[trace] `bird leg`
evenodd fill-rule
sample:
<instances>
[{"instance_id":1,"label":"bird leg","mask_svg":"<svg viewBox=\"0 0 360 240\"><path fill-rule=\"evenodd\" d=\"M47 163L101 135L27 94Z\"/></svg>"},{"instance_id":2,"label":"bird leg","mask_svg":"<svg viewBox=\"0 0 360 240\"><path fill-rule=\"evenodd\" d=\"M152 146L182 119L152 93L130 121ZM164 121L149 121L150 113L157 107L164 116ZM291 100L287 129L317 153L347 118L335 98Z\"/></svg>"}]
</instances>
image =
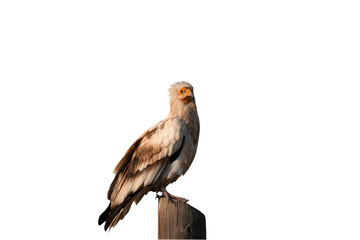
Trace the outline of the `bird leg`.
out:
<instances>
[{"instance_id":1,"label":"bird leg","mask_svg":"<svg viewBox=\"0 0 360 240\"><path fill-rule=\"evenodd\" d=\"M183 198L179 197L171 194L167 191L165 187L161 187L161 189L160 189L163 195L160 197L164 197L168 200L177 200L183 202L187 202L190 200Z\"/></svg>"}]
</instances>

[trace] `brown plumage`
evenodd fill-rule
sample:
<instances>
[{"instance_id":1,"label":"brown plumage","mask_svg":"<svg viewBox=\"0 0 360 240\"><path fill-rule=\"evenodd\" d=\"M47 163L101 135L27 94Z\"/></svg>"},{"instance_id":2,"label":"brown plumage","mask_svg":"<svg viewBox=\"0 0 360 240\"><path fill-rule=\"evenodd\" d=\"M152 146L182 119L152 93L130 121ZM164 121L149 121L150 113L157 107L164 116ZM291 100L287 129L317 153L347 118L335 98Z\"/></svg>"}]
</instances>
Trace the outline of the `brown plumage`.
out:
<instances>
[{"instance_id":1,"label":"brown plumage","mask_svg":"<svg viewBox=\"0 0 360 240\"><path fill-rule=\"evenodd\" d=\"M149 129L138 138L127 151L124 156L115 168L114 173L116 174L108 192L109 206L99 217L99 225L105 222L105 230L115 226L119 220L123 219L128 212L133 202L138 203L148 191L162 192L164 196L181 200L186 200L169 194L166 190L166 186L175 181L188 170L195 156L198 142L200 126L193 92L193 88L188 82L179 82L172 85L169 90L170 102L170 113L166 118Z\"/></svg>"}]
</instances>

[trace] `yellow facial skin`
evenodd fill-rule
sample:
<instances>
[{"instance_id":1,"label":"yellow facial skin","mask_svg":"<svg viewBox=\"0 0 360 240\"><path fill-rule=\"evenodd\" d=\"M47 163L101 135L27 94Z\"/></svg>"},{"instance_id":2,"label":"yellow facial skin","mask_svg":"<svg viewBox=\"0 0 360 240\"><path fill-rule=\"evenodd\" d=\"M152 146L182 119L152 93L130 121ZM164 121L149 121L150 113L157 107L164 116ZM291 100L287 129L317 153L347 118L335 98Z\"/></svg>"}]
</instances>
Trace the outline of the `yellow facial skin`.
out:
<instances>
[{"instance_id":1,"label":"yellow facial skin","mask_svg":"<svg viewBox=\"0 0 360 240\"><path fill-rule=\"evenodd\" d=\"M192 100L193 96L193 94L190 88L184 87L180 89L178 93L178 98L183 101L183 102L187 104Z\"/></svg>"}]
</instances>

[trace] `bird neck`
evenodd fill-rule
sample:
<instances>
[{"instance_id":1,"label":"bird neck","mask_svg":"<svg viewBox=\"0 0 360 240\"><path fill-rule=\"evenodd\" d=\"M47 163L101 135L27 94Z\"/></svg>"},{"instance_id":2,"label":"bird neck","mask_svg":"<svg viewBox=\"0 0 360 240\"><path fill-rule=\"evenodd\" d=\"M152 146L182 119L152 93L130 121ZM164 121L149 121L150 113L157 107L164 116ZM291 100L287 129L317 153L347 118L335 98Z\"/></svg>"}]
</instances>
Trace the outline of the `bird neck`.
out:
<instances>
[{"instance_id":1,"label":"bird neck","mask_svg":"<svg viewBox=\"0 0 360 240\"><path fill-rule=\"evenodd\" d=\"M197 116L197 111L196 106L194 101L189 102L191 103L186 104L180 100L178 99L172 99L172 101L170 101L170 111L169 116L174 117L179 117L187 124L189 124L189 120L190 122L194 116Z\"/></svg>"},{"instance_id":2,"label":"bird neck","mask_svg":"<svg viewBox=\"0 0 360 240\"><path fill-rule=\"evenodd\" d=\"M175 101L170 101L170 110L169 117L180 117L188 127L190 131L191 137L193 141L194 146L196 146L197 145L200 128L200 124L197 112L195 101L195 99L193 99L190 103L186 104L184 103L180 100L176 99L171 99Z\"/></svg>"}]
</instances>

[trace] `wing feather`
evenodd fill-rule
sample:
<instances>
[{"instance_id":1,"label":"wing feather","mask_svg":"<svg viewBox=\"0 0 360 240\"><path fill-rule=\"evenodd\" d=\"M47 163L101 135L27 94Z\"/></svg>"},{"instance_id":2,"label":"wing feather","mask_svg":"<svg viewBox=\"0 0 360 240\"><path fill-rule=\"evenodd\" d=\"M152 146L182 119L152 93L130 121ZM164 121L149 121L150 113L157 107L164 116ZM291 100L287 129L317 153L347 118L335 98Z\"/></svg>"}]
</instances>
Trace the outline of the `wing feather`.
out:
<instances>
[{"instance_id":1,"label":"wing feather","mask_svg":"<svg viewBox=\"0 0 360 240\"><path fill-rule=\"evenodd\" d=\"M111 208L121 205L127 197L143 188L150 186L155 183L161 173L173 158L171 156L181 148L186 131L186 127L182 120L177 117L173 117L160 122L143 134L129 149L123 158L116 167L114 171L116 174L115 178L111 185L108 193L108 197L111 202Z\"/></svg>"}]
</instances>

